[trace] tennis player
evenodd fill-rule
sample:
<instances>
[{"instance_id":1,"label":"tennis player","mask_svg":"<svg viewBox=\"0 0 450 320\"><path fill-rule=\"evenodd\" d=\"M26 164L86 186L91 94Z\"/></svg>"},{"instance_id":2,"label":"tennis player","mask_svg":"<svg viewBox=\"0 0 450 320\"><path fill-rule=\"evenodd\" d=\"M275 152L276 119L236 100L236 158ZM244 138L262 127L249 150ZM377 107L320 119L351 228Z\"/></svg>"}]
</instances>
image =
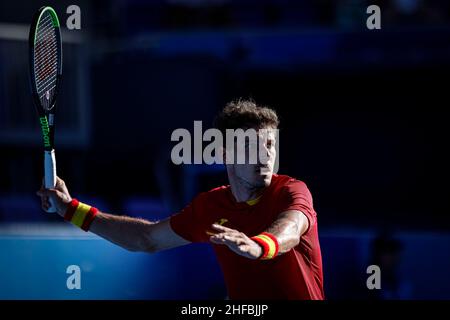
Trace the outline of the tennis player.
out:
<instances>
[{"instance_id":1,"label":"tennis player","mask_svg":"<svg viewBox=\"0 0 450 320\"><path fill-rule=\"evenodd\" d=\"M208 242L212 244L223 273L230 299L324 299L322 262L316 214L311 194L304 182L287 176L273 173L276 154L275 135L267 134L263 143L267 158L263 164L260 160L255 164L225 164L230 185L216 188L199 194L181 211L162 221L152 222L137 218L108 214L72 198L63 180L58 177L55 189L39 189L43 210L49 207L49 198L53 199L59 215L86 231L90 231L130 251L155 252L197 242ZM270 131L277 128L279 123L278 117L272 109L258 106L252 101L239 100L228 104L216 118L216 127L220 130L242 128L266 129Z\"/></svg>"}]
</instances>

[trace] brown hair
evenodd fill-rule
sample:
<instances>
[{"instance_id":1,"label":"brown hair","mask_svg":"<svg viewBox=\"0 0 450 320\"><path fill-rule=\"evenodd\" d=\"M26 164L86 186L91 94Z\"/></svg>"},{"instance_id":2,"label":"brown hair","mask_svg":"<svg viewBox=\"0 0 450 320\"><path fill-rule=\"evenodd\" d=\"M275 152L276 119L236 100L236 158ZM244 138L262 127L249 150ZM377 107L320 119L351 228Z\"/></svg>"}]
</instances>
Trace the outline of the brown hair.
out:
<instances>
[{"instance_id":1,"label":"brown hair","mask_svg":"<svg viewBox=\"0 0 450 320\"><path fill-rule=\"evenodd\" d=\"M215 119L214 124L215 127L224 133L226 129L236 129L240 128L245 129L251 128L260 129L268 127L277 128L279 123L278 117L275 111L267 107L258 106L254 101L240 99L228 103Z\"/></svg>"}]
</instances>

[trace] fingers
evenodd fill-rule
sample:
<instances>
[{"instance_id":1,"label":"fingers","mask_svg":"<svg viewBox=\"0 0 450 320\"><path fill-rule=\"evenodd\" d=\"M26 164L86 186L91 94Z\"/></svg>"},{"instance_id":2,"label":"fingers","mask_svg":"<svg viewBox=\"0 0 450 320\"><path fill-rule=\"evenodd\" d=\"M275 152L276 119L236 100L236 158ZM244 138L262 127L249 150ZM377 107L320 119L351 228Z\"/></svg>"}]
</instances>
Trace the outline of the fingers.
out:
<instances>
[{"instance_id":1,"label":"fingers","mask_svg":"<svg viewBox=\"0 0 450 320\"><path fill-rule=\"evenodd\" d=\"M41 207L46 210L48 210L51 206L49 199L49 197L47 195L43 194L38 191L37 193L40 197L41 203Z\"/></svg>"},{"instance_id":2,"label":"fingers","mask_svg":"<svg viewBox=\"0 0 450 320\"><path fill-rule=\"evenodd\" d=\"M241 244L245 243L244 239L241 238L233 235L226 235L225 234L224 239L237 245L241 245Z\"/></svg>"},{"instance_id":3,"label":"fingers","mask_svg":"<svg viewBox=\"0 0 450 320\"><path fill-rule=\"evenodd\" d=\"M57 176L56 179L55 189L59 189L62 190L66 187L65 184L64 180ZM41 189L45 189L45 177L43 177L42 180Z\"/></svg>"},{"instance_id":4,"label":"fingers","mask_svg":"<svg viewBox=\"0 0 450 320\"><path fill-rule=\"evenodd\" d=\"M240 250L238 244L235 242L226 238L227 237L211 237L211 242L212 242L219 245L225 245L230 249L238 253L239 253Z\"/></svg>"},{"instance_id":5,"label":"fingers","mask_svg":"<svg viewBox=\"0 0 450 320\"><path fill-rule=\"evenodd\" d=\"M260 248L258 244L257 244L243 233L234 229L228 228L217 224L213 224L213 228L220 231L219 233L215 234L210 237L210 241L215 244L221 245L225 245L231 250L237 254L251 259L257 259L260 254L259 252Z\"/></svg>"},{"instance_id":6,"label":"fingers","mask_svg":"<svg viewBox=\"0 0 450 320\"><path fill-rule=\"evenodd\" d=\"M249 252L251 247L248 245L247 244L239 246L240 251L244 253L248 253Z\"/></svg>"},{"instance_id":7,"label":"fingers","mask_svg":"<svg viewBox=\"0 0 450 320\"><path fill-rule=\"evenodd\" d=\"M216 237L216 239L222 239L230 241L235 242L239 239L244 239L244 241L247 237L242 233L234 229L233 229L216 224L213 224L212 227L217 230L222 232L217 233L212 237Z\"/></svg>"},{"instance_id":8,"label":"fingers","mask_svg":"<svg viewBox=\"0 0 450 320\"><path fill-rule=\"evenodd\" d=\"M233 232L237 232L239 231L229 228L225 227L221 225L215 224L213 224L212 227L217 230L224 231Z\"/></svg>"},{"instance_id":9,"label":"fingers","mask_svg":"<svg viewBox=\"0 0 450 320\"><path fill-rule=\"evenodd\" d=\"M61 189L65 187L65 183L62 179L57 176L56 179L56 184L55 188L57 189Z\"/></svg>"},{"instance_id":10,"label":"fingers","mask_svg":"<svg viewBox=\"0 0 450 320\"><path fill-rule=\"evenodd\" d=\"M56 176L56 184L54 188L45 188L45 178L42 179L42 183L40 189L35 193L40 197L41 201L41 207L47 212L54 204L58 208L59 206L63 213L65 204L71 201L71 198L68 192L64 181L60 178ZM52 199L52 202L49 200Z\"/></svg>"},{"instance_id":11,"label":"fingers","mask_svg":"<svg viewBox=\"0 0 450 320\"><path fill-rule=\"evenodd\" d=\"M52 197L56 197L60 198L64 195L61 192L55 189L42 189L42 188L36 192L37 195L41 197L41 201L43 205L47 203L50 207L49 198Z\"/></svg>"},{"instance_id":12,"label":"fingers","mask_svg":"<svg viewBox=\"0 0 450 320\"><path fill-rule=\"evenodd\" d=\"M251 250L251 245L247 243L244 238L240 238L235 236L229 235L221 234L219 235L213 236L210 238L213 243L220 245L225 245L232 251L239 255L249 258L253 259L256 258L252 255Z\"/></svg>"},{"instance_id":13,"label":"fingers","mask_svg":"<svg viewBox=\"0 0 450 320\"><path fill-rule=\"evenodd\" d=\"M238 246L246 243L246 239L240 235L235 233L220 233L210 237L210 239L213 243L220 244L225 244L229 246Z\"/></svg>"},{"instance_id":14,"label":"fingers","mask_svg":"<svg viewBox=\"0 0 450 320\"><path fill-rule=\"evenodd\" d=\"M41 200L41 207L46 211L48 211L50 209L51 205L49 199L48 201L48 197L46 200Z\"/></svg>"},{"instance_id":15,"label":"fingers","mask_svg":"<svg viewBox=\"0 0 450 320\"><path fill-rule=\"evenodd\" d=\"M41 197L51 197L49 196L53 195L57 194L58 191L54 189L41 189L35 193L37 194L37 195Z\"/></svg>"},{"instance_id":16,"label":"fingers","mask_svg":"<svg viewBox=\"0 0 450 320\"><path fill-rule=\"evenodd\" d=\"M211 242L218 244L226 244L227 240L225 239L224 234L217 234L215 235L210 237Z\"/></svg>"},{"instance_id":17,"label":"fingers","mask_svg":"<svg viewBox=\"0 0 450 320\"><path fill-rule=\"evenodd\" d=\"M40 190L35 193L39 196L40 196L41 203L41 207L45 210L47 211L51 206L49 198L49 194L47 193L45 189L41 188Z\"/></svg>"}]
</instances>

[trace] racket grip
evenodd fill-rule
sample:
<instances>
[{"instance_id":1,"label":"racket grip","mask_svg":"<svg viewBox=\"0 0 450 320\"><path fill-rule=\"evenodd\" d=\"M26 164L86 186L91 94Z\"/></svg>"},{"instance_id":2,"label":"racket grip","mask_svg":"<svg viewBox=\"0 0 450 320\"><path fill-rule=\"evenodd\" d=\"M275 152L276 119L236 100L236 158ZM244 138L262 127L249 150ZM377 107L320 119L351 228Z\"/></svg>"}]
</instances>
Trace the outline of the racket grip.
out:
<instances>
[{"instance_id":1,"label":"racket grip","mask_svg":"<svg viewBox=\"0 0 450 320\"><path fill-rule=\"evenodd\" d=\"M53 148L51 151L45 151L44 154L44 184L46 189L50 188L54 188L56 185L56 163L55 152ZM56 207L52 199L51 198L49 199L51 206L48 210L45 210L49 213L53 213L56 212Z\"/></svg>"}]
</instances>

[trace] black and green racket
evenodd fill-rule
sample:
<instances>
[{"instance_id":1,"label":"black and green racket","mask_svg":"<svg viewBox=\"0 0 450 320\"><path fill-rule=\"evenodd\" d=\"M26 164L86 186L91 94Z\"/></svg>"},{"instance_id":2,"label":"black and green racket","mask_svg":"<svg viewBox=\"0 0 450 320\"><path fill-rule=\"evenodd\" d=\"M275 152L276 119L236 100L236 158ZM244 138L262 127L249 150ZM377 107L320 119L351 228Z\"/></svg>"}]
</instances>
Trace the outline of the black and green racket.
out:
<instances>
[{"instance_id":1,"label":"black and green racket","mask_svg":"<svg viewBox=\"0 0 450 320\"><path fill-rule=\"evenodd\" d=\"M54 134L55 108L58 89L62 74L62 47L59 20L55 11L53 8L47 6L41 8L36 12L31 25L29 37L30 63L30 71L31 87L33 98L39 117L40 125L43 137L44 147L44 182L45 188L53 188L56 184L56 164L54 146ZM50 202L51 206L47 212L56 212L54 204Z\"/></svg>"}]
</instances>

